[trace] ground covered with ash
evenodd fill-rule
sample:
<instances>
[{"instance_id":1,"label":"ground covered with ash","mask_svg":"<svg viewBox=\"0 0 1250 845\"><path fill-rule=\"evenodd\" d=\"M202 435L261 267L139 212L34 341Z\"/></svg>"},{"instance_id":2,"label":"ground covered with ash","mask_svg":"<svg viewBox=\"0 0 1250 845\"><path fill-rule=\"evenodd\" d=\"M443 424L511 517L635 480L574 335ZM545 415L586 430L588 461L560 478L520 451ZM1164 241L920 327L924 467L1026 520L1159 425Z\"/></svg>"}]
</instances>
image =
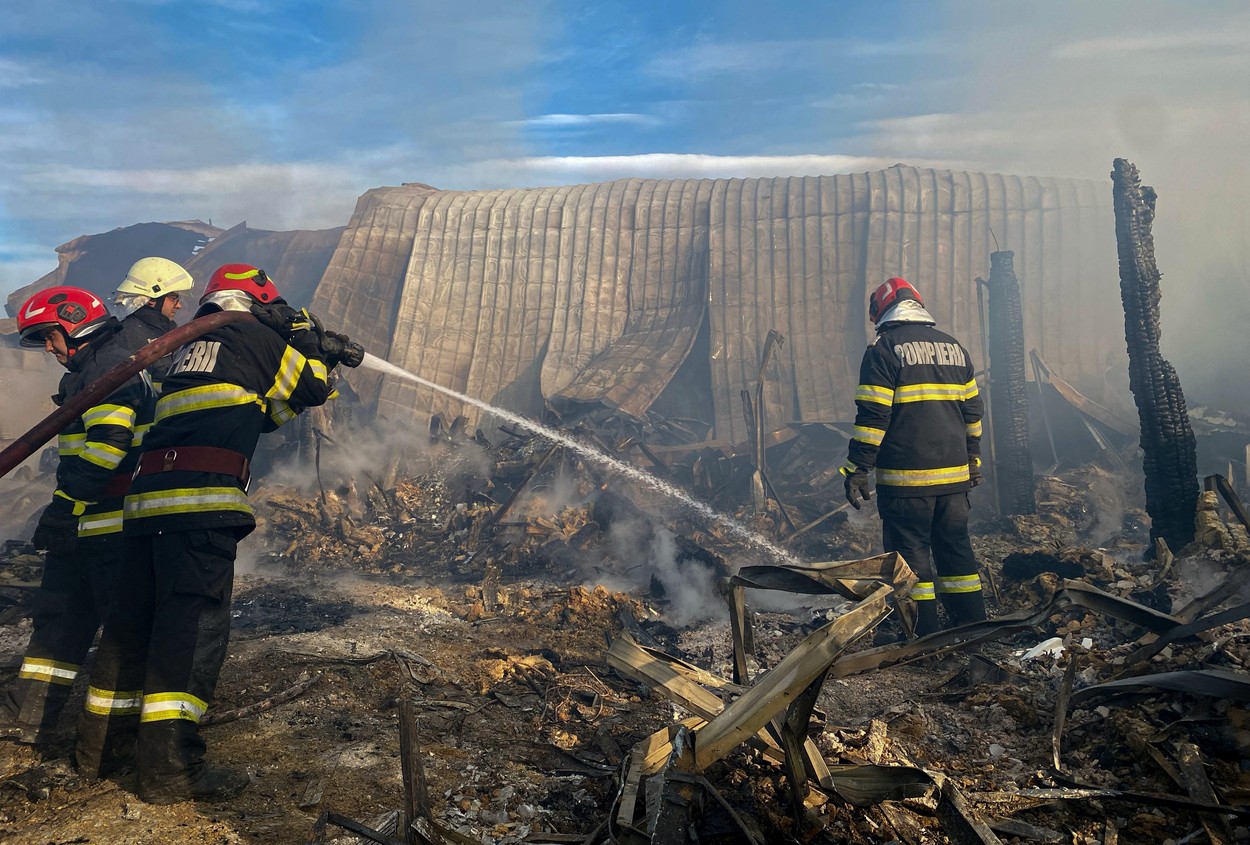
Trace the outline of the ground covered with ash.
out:
<instances>
[{"instance_id":1,"label":"ground covered with ash","mask_svg":"<svg viewBox=\"0 0 1250 845\"><path fill-rule=\"evenodd\" d=\"M537 440L507 454L451 443L392 473L354 473L325 459L319 476L270 473L252 493L261 524L239 559L231 646L210 715L278 698L278 703L203 729L212 762L247 769L252 787L228 804L151 806L136 799L127 780L87 783L71 768L72 714L48 750L0 743L0 839L12 843L301 843L315 841L314 824L327 811L384 829L404 802L399 729L400 702L412 701L433 818L445 828L482 843L603 841L620 800L622 763L646 736L692 715L668 696L614 671L606 661L608 643L623 633L725 679L732 674L732 641L722 583L741 565L768 562L768 551L741 542L738 527L687 513L658 495L561 456L536 471L550 447ZM976 645L964 643L826 682L808 731L828 763L910 767L957 785L969 815L1002 842L1138 843L1247 842L1246 817L1196 812L1184 802L1245 808L1250 802L1250 718L1243 687L1133 688L1118 696L1092 696L1058 710L1066 696L1119 677L1195 672L1244 673L1250 657L1250 625L1242 615L1140 657L1156 636L1135 625L1078 607L1064 607ZM1205 595L1202 614L1243 605L1246 535L1209 512L1197 542L1170 560L1146 559L1148 530L1136 476L1086 467L1039 479L1037 515L1009 518L978 517L974 537L993 617L1045 607L1069 579L1166 614L1178 614ZM702 773L759 842L914 843L980 842L952 829L934 793L857 805L835 792L809 797L804 820L795 820L784 772L755 750L741 746ZM753 677L776 664L805 637L851 606L843 599L748 592L754 619ZM28 603L40 558L14 541L0 566L0 683L13 680L29 632ZM784 546L808 561L862 558L880 551L875 515L842 512ZM740 505L737 520L770 538L785 537L784 518L805 525L806 515ZM849 646L849 654L887 648L894 617ZM705 828L701 842L742 842L738 830ZM323 841L356 842L355 836L330 824Z\"/></svg>"}]
</instances>

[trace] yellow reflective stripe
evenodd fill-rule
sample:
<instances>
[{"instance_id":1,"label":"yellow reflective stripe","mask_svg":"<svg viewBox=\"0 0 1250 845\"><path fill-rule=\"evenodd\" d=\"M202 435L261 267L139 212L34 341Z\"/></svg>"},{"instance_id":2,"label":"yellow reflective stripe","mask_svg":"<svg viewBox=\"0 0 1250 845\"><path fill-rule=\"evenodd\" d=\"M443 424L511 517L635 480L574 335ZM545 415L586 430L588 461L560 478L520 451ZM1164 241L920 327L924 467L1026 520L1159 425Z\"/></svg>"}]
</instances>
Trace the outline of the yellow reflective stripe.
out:
<instances>
[{"instance_id":1,"label":"yellow reflective stripe","mask_svg":"<svg viewBox=\"0 0 1250 845\"><path fill-rule=\"evenodd\" d=\"M963 399L967 400L979 396L979 391L975 379L966 383L963 388Z\"/></svg>"},{"instance_id":2,"label":"yellow reflective stripe","mask_svg":"<svg viewBox=\"0 0 1250 845\"><path fill-rule=\"evenodd\" d=\"M235 273L229 272L223 273L224 277L231 280L244 280L253 278L259 275L259 270L254 268L240 273Z\"/></svg>"},{"instance_id":3,"label":"yellow reflective stripe","mask_svg":"<svg viewBox=\"0 0 1250 845\"><path fill-rule=\"evenodd\" d=\"M79 666L72 664L41 658L25 657L19 671L19 678L61 685L71 685L78 674Z\"/></svg>"},{"instance_id":4,"label":"yellow reflective stripe","mask_svg":"<svg viewBox=\"0 0 1250 845\"><path fill-rule=\"evenodd\" d=\"M85 428L89 429L97 425L115 425L129 429L133 429L136 417L135 409L123 405L103 404L94 407L83 413L82 418Z\"/></svg>"},{"instance_id":5,"label":"yellow reflective stripe","mask_svg":"<svg viewBox=\"0 0 1250 845\"><path fill-rule=\"evenodd\" d=\"M111 470L116 468L124 458L126 454L126 450L108 444L97 442L90 442L79 455L81 459L98 466Z\"/></svg>"},{"instance_id":6,"label":"yellow reflective stripe","mask_svg":"<svg viewBox=\"0 0 1250 845\"><path fill-rule=\"evenodd\" d=\"M132 439L132 447L136 447L141 445L144 438L150 429L152 425L151 423L145 423L135 427Z\"/></svg>"},{"instance_id":7,"label":"yellow reflective stripe","mask_svg":"<svg viewBox=\"0 0 1250 845\"><path fill-rule=\"evenodd\" d=\"M967 481L970 477L969 467L967 463L954 467L914 470L876 468L878 484L898 486L933 486Z\"/></svg>"},{"instance_id":8,"label":"yellow reflective stripe","mask_svg":"<svg viewBox=\"0 0 1250 845\"><path fill-rule=\"evenodd\" d=\"M933 582L917 582L909 592L909 597L916 601L936 600L936 594Z\"/></svg>"},{"instance_id":9,"label":"yellow reflective stripe","mask_svg":"<svg viewBox=\"0 0 1250 845\"><path fill-rule=\"evenodd\" d=\"M128 715L139 714L142 704L142 690L124 691L105 690L89 686L85 705L85 709L89 712L100 716Z\"/></svg>"},{"instance_id":10,"label":"yellow reflective stripe","mask_svg":"<svg viewBox=\"0 0 1250 845\"><path fill-rule=\"evenodd\" d=\"M155 422L180 414L217 408L230 407L251 404L263 405L261 398L254 392L235 385L223 384L215 384L198 387L189 388L161 397L157 404Z\"/></svg>"},{"instance_id":11,"label":"yellow reflective stripe","mask_svg":"<svg viewBox=\"0 0 1250 845\"><path fill-rule=\"evenodd\" d=\"M848 476L860 470L859 467L851 461L849 460L844 465L839 468L839 473L844 476Z\"/></svg>"},{"instance_id":12,"label":"yellow reflective stripe","mask_svg":"<svg viewBox=\"0 0 1250 845\"><path fill-rule=\"evenodd\" d=\"M982 423L979 419L977 422L970 424L966 424L966 434L970 437L980 437L982 434Z\"/></svg>"},{"instance_id":13,"label":"yellow reflective stripe","mask_svg":"<svg viewBox=\"0 0 1250 845\"><path fill-rule=\"evenodd\" d=\"M81 451L86 442L87 435L84 433L76 434L61 434L58 438L58 454L63 457L67 456L76 455Z\"/></svg>"},{"instance_id":14,"label":"yellow reflective stripe","mask_svg":"<svg viewBox=\"0 0 1250 845\"><path fill-rule=\"evenodd\" d=\"M54 497L58 497L66 500L72 503L72 513L76 516L81 516L85 511L87 506L94 504L96 502L85 500L80 500L70 496L58 488L54 493Z\"/></svg>"},{"instance_id":15,"label":"yellow reflective stripe","mask_svg":"<svg viewBox=\"0 0 1250 845\"><path fill-rule=\"evenodd\" d=\"M309 368L315 377L320 381L324 383L328 382L328 370L324 362L313 358L307 359Z\"/></svg>"},{"instance_id":16,"label":"yellow reflective stripe","mask_svg":"<svg viewBox=\"0 0 1250 845\"><path fill-rule=\"evenodd\" d=\"M229 510L251 513L246 493L242 489L231 487L204 487L200 488L181 488L128 495L125 500L124 515L127 519L206 511Z\"/></svg>"},{"instance_id":17,"label":"yellow reflective stripe","mask_svg":"<svg viewBox=\"0 0 1250 845\"><path fill-rule=\"evenodd\" d=\"M964 385L935 383L922 383L918 384L901 386L896 389L894 396L894 402L898 404L923 401L960 401L966 398L966 390Z\"/></svg>"},{"instance_id":18,"label":"yellow reflective stripe","mask_svg":"<svg viewBox=\"0 0 1250 845\"><path fill-rule=\"evenodd\" d=\"M95 536L118 532L122 529L123 519L123 510L116 510L107 512L95 513L80 519L78 533L80 537Z\"/></svg>"},{"instance_id":19,"label":"yellow reflective stripe","mask_svg":"<svg viewBox=\"0 0 1250 845\"><path fill-rule=\"evenodd\" d=\"M856 402L866 402L880 404L888 406L893 404L894 401L895 391L891 388L867 384L860 384L857 388L855 398Z\"/></svg>"},{"instance_id":20,"label":"yellow reflective stripe","mask_svg":"<svg viewBox=\"0 0 1250 845\"><path fill-rule=\"evenodd\" d=\"M885 431L877 428L855 425L852 439L872 445L879 446L884 438Z\"/></svg>"},{"instance_id":21,"label":"yellow reflective stripe","mask_svg":"<svg viewBox=\"0 0 1250 845\"><path fill-rule=\"evenodd\" d=\"M184 719L198 723L208 708L208 703L188 693L169 692L143 695L140 722L149 722L176 719Z\"/></svg>"},{"instance_id":22,"label":"yellow reflective stripe","mask_svg":"<svg viewBox=\"0 0 1250 845\"><path fill-rule=\"evenodd\" d=\"M293 409L289 403L284 401L275 399L269 402L269 416L273 422L279 426L283 425L292 419L297 416L297 412Z\"/></svg>"},{"instance_id":23,"label":"yellow reflective stripe","mask_svg":"<svg viewBox=\"0 0 1250 845\"><path fill-rule=\"evenodd\" d=\"M285 351L277 374L274 383L265 394L265 398L284 400L289 399L297 384L300 375L305 365L309 360L292 347L288 346Z\"/></svg>"},{"instance_id":24,"label":"yellow reflective stripe","mask_svg":"<svg viewBox=\"0 0 1250 845\"><path fill-rule=\"evenodd\" d=\"M943 593L969 593L981 591L982 585L978 574L949 577L939 577L939 591Z\"/></svg>"}]
</instances>

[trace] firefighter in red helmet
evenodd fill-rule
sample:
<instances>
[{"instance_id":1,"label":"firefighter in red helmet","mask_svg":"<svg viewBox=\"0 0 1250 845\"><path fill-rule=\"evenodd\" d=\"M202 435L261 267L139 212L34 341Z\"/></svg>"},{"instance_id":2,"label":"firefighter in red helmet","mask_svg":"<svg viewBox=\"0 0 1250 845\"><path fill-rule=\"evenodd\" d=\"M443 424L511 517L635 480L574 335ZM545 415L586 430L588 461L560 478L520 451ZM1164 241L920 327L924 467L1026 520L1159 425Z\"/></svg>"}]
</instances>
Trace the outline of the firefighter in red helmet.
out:
<instances>
[{"instance_id":1,"label":"firefighter in red helmet","mask_svg":"<svg viewBox=\"0 0 1250 845\"><path fill-rule=\"evenodd\" d=\"M969 354L956 339L938 330L917 289L904 279L893 277L875 289L870 298L869 317L876 327L876 338L863 357L856 397L857 412L847 462L842 468L847 499L858 510L861 501L871 498L869 476L875 472L885 551L898 551L920 578L911 593L918 611L916 633L923 635L939 631L938 597L953 624L966 624L986 619L978 566L969 539L969 490L981 483L980 448L982 405Z\"/></svg>"},{"instance_id":2,"label":"firefighter in red helmet","mask_svg":"<svg viewBox=\"0 0 1250 845\"><path fill-rule=\"evenodd\" d=\"M265 271L247 264L226 264L213 272L196 316L219 310L252 312L256 317L215 328L176 351L156 407L156 420L146 439L123 512L127 558L120 574L128 589L117 593L104 630L79 727L77 763L88 776L106 776L133 762L138 768L138 797L150 803L224 800L241 792L250 781L246 772L207 766L198 724L211 701L227 648L234 563L238 542L256 527L247 494L251 460L261 433L274 430L306 408L323 404L332 394L328 372L338 364L359 365L364 351L345 337L324 331L312 316L288 307Z\"/></svg>"},{"instance_id":3,"label":"firefighter in red helmet","mask_svg":"<svg viewBox=\"0 0 1250 845\"><path fill-rule=\"evenodd\" d=\"M107 607L112 579L120 561L123 499L138 455L137 444L152 418L156 397L147 378L135 376L68 425L59 435L55 493L39 519L32 543L47 553L40 590L36 599L31 638L16 681L5 692L2 699L7 736L42 747L50 737ZM116 320L94 294L76 287L57 286L36 293L23 304L17 315L21 346L45 348L66 370L53 401L61 406L135 351Z\"/></svg>"}]
</instances>

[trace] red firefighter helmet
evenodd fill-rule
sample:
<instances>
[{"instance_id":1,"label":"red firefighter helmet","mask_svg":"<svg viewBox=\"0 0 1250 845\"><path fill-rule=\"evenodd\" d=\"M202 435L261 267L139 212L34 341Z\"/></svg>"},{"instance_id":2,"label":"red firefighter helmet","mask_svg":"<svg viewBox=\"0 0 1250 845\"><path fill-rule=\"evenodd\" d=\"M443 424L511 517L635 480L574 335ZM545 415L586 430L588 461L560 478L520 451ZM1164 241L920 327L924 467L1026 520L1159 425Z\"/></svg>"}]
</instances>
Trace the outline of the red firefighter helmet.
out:
<instances>
[{"instance_id":1,"label":"red firefighter helmet","mask_svg":"<svg viewBox=\"0 0 1250 845\"><path fill-rule=\"evenodd\" d=\"M876 289L870 297L869 312L870 319L874 324L891 308L900 301L913 300L923 306L923 300L916 288L906 280L900 277L892 277Z\"/></svg>"},{"instance_id":2,"label":"red firefighter helmet","mask_svg":"<svg viewBox=\"0 0 1250 845\"><path fill-rule=\"evenodd\" d=\"M271 303L282 298L273 282L264 271L251 265L240 263L223 264L214 271L200 300L201 306L213 294L225 291L241 291L249 295L259 303Z\"/></svg>"},{"instance_id":3,"label":"red firefighter helmet","mask_svg":"<svg viewBox=\"0 0 1250 845\"><path fill-rule=\"evenodd\" d=\"M37 292L23 304L18 313L18 326L20 334L20 346L41 348L45 345L44 334L48 328L60 328L66 338L68 347L75 347L109 320L111 315L100 299L88 291L70 286L56 286Z\"/></svg>"}]
</instances>

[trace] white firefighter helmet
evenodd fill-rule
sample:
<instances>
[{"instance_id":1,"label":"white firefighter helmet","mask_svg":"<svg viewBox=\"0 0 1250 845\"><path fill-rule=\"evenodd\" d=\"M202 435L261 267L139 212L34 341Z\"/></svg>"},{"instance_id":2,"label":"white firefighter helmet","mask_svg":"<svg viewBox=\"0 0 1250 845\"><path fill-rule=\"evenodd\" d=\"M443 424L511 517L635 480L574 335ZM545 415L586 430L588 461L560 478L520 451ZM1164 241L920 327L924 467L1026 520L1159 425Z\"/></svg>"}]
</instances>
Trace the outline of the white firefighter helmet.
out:
<instances>
[{"instance_id":1,"label":"white firefighter helmet","mask_svg":"<svg viewBox=\"0 0 1250 845\"><path fill-rule=\"evenodd\" d=\"M134 310L150 301L172 293L179 293L191 290L194 284L191 274L176 262L160 257L145 257L134 263L115 292L114 303L129 310Z\"/></svg>"}]
</instances>

